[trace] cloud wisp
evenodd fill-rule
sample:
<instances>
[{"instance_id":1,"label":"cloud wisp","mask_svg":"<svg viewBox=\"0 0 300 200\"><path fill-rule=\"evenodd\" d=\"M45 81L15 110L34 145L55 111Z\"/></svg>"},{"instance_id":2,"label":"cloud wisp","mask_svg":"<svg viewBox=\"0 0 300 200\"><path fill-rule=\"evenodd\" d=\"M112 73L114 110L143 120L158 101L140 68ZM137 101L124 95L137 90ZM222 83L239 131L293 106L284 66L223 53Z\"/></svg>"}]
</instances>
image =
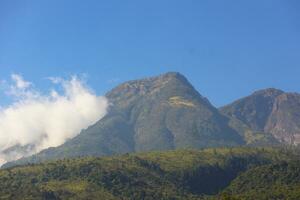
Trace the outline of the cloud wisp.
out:
<instances>
[{"instance_id":1,"label":"cloud wisp","mask_svg":"<svg viewBox=\"0 0 300 200\"><path fill-rule=\"evenodd\" d=\"M58 146L62 144L67 140L76 136L82 130L95 123L103 117L106 113L108 105L107 99L102 96L98 96L90 90L82 80L75 76L71 77L68 81L61 78L50 78L52 82L62 88L62 92L52 89L48 94L44 94L35 89L32 83L24 80L22 76L14 73L11 77L13 83L9 87L9 94L13 96L15 100L11 105L1 108L0 113L0 164L9 161L17 159L21 157L30 155L40 151L45 148Z\"/></svg>"}]
</instances>

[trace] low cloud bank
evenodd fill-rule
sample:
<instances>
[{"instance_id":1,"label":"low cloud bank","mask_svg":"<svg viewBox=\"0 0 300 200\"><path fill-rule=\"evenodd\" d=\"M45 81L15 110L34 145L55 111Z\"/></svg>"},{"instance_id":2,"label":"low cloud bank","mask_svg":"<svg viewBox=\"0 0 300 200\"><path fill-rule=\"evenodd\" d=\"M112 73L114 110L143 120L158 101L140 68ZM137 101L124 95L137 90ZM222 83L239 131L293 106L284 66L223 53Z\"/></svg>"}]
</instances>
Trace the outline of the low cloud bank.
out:
<instances>
[{"instance_id":1,"label":"low cloud bank","mask_svg":"<svg viewBox=\"0 0 300 200\"><path fill-rule=\"evenodd\" d=\"M81 130L95 123L105 115L108 107L108 102L106 98L102 96L98 96L89 89L82 80L75 76L67 80L59 78L49 78L52 83L61 88L61 93L53 88L48 94L44 94L33 88L34 84L23 79L22 75L14 74L11 77L12 83L9 87L8 94L13 96L15 99L11 105L1 108L0 113L0 165L5 162L17 159L21 157L33 154L45 148L58 146L62 144L67 140L79 134Z\"/></svg>"}]
</instances>

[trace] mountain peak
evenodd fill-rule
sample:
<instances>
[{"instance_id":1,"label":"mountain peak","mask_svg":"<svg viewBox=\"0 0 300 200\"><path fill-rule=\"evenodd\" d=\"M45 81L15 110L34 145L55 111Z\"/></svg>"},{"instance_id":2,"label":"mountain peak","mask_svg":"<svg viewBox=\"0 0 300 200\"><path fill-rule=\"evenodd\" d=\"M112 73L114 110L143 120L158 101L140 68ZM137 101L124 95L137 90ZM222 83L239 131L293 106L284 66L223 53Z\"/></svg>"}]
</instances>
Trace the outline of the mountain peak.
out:
<instances>
[{"instance_id":1,"label":"mountain peak","mask_svg":"<svg viewBox=\"0 0 300 200\"><path fill-rule=\"evenodd\" d=\"M260 90L254 92L253 95L257 95L272 96L278 96L284 93L284 91L274 88L268 88Z\"/></svg>"},{"instance_id":2,"label":"mountain peak","mask_svg":"<svg viewBox=\"0 0 300 200\"><path fill-rule=\"evenodd\" d=\"M300 128L300 118L298 113L300 112L300 94L294 93L287 93L281 90L273 88L269 88L261 90L255 92L251 95L236 101L229 105L222 108L221 107L221 111L228 116L233 117L241 121L254 131L263 132L268 135L271 135L275 138L281 143L294 144L300 144L300 136L299 132Z\"/></svg>"},{"instance_id":3,"label":"mountain peak","mask_svg":"<svg viewBox=\"0 0 300 200\"><path fill-rule=\"evenodd\" d=\"M157 82L164 80L163 81L175 80L180 80L186 82L188 82L187 78L182 74L178 72L169 72L159 75L145 78L141 79L134 80L128 81L120 85L127 85L132 84L130 85L145 83L151 84Z\"/></svg>"},{"instance_id":4,"label":"mountain peak","mask_svg":"<svg viewBox=\"0 0 300 200\"><path fill-rule=\"evenodd\" d=\"M177 81L183 84L184 84L188 85L192 87L192 86L186 77L182 74L178 72L167 72L167 73L154 77L154 78L158 80L161 79L167 81Z\"/></svg>"},{"instance_id":5,"label":"mountain peak","mask_svg":"<svg viewBox=\"0 0 300 200\"><path fill-rule=\"evenodd\" d=\"M272 114L273 106L278 96L279 96L285 93L280 90L273 88L268 88L266 89L258 90L251 95L238 100L222 108L220 110L228 116L236 118L240 120L248 126L255 131L264 131L265 127L268 122L269 116Z\"/></svg>"},{"instance_id":6,"label":"mountain peak","mask_svg":"<svg viewBox=\"0 0 300 200\"><path fill-rule=\"evenodd\" d=\"M180 78L178 79L182 78L186 79L184 75L179 72L169 72L165 73L159 76L162 76L160 77L171 78Z\"/></svg>"},{"instance_id":7,"label":"mountain peak","mask_svg":"<svg viewBox=\"0 0 300 200\"><path fill-rule=\"evenodd\" d=\"M160 75L142 79L129 81L122 84L118 86L105 95L113 102L116 100L120 100L124 101L124 98L120 99L121 96L127 99L136 99L142 96L148 95L152 95L155 93L167 93L171 91L176 93L180 90L184 89L185 92L196 94L200 96L198 93L184 76L178 72L170 72Z\"/></svg>"}]
</instances>

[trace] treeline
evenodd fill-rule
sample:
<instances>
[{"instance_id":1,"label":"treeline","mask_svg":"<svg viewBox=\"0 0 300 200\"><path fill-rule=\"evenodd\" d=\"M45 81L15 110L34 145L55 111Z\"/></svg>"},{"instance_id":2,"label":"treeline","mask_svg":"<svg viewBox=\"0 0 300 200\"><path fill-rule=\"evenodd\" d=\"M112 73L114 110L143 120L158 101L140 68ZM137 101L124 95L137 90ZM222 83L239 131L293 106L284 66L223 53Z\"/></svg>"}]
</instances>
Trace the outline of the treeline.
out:
<instances>
[{"instance_id":1,"label":"treeline","mask_svg":"<svg viewBox=\"0 0 300 200\"><path fill-rule=\"evenodd\" d=\"M249 198L255 194L258 199L268 197L268 189L279 198L282 193L290 198L298 197L300 173L297 157L297 151L289 149L263 148L220 148L220 149L190 150L183 150L134 154L128 154L120 156L96 158L90 157L62 160L34 165L28 165L6 169L0 171L0 199L117 199L163 199L167 200L186 199L234 199Z\"/></svg>"}]
</instances>

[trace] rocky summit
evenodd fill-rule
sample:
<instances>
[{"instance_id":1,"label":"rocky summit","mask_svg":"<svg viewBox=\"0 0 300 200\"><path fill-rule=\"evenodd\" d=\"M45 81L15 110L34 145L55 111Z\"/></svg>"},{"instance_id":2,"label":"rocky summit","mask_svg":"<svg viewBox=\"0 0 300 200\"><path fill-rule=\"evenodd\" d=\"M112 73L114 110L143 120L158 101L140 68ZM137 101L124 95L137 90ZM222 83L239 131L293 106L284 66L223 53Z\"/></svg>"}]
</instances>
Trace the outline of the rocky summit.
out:
<instances>
[{"instance_id":1,"label":"rocky summit","mask_svg":"<svg viewBox=\"0 0 300 200\"><path fill-rule=\"evenodd\" d=\"M249 96L236 101L235 102L220 109L222 113L230 117L238 120L242 122L249 128L254 131L261 132L265 135L273 136L278 142L291 145L298 145L300 142L300 95L295 93L286 93L280 90L275 89L271 88L272 89L267 89L258 91Z\"/></svg>"}]
</instances>

